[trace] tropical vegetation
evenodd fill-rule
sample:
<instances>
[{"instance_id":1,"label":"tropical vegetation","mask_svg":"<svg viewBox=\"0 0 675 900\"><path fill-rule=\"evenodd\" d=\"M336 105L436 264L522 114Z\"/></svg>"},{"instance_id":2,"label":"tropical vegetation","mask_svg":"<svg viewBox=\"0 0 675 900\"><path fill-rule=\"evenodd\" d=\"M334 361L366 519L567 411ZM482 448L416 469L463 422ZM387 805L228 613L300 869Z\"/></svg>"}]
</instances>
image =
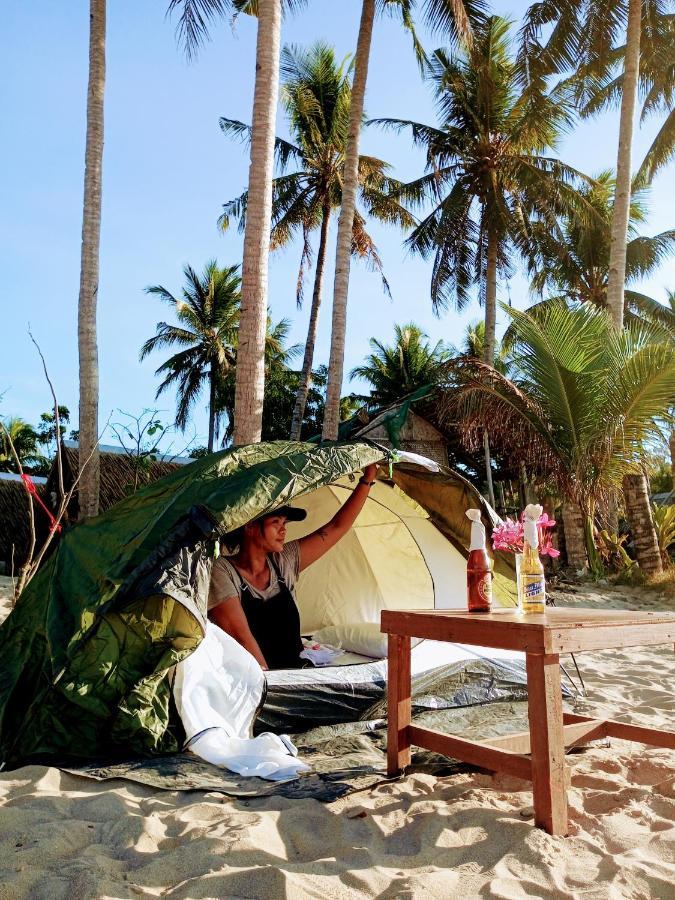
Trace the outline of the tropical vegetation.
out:
<instances>
[{"instance_id":1,"label":"tropical vegetation","mask_svg":"<svg viewBox=\"0 0 675 900\"><path fill-rule=\"evenodd\" d=\"M312 262L311 235L318 230L319 236L312 300L302 369L290 429L291 439L299 439L312 372L331 216L341 205L351 93L348 65L336 63L334 50L323 42L318 42L307 50L296 47L284 47L281 60L282 83L281 98L290 126L292 141L276 139L278 176L273 182L271 245L272 250L286 246L297 235L301 236L302 248L296 293L299 306L302 302L305 270ZM377 248L366 227L368 217L407 228L414 226L414 217L392 196L400 184L390 176L388 163L371 156L359 156L358 197L362 211L356 208L352 229L352 253L382 274L384 286L388 290ZM235 217L244 228L248 203L248 191L226 204L219 223L225 229ZM223 132L251 140L251 128L238 121L222 118L220 122ZM292 162L298 167L295 172L286 171Z\"/></svg>"},{"instance_id":2,"label":"tropical vegetation","mask_svg":"<svg viewBox=\"0 0 675 900\"><path fill-rule=\"evenodd\" d=\"M456 364L452 391L448 391L445 415L458 423L469 445L479 446L483 429L489 423L492 443L536 468L542 478L552 481L560 497L582 510L586 550L591 569L598 572L599 562L594 537L594 518L601 502L620 489L624 475L641 471L643 447L658 436L659 418L675 394L675 345L663 341L660 329L643 321L630 321L621 332L615 330L607 313L587 305L569 309L559 303L534 313L505 308L512 321L511 378L506 378L491 367L466 358Z\"/></svg>"}]
</instances>

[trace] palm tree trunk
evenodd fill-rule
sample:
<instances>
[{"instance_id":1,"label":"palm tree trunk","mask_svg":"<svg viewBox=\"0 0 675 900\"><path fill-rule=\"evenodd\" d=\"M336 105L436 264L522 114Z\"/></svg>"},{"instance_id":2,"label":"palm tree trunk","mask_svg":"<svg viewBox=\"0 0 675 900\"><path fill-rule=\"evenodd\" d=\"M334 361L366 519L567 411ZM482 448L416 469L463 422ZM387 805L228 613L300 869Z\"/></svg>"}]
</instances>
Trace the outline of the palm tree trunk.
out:
<instances>
[{"instance_id":1,"label":"palm tree trunk","mask_svg":"<svg viewBox=\"0 0 675 900\"><path fill-rule=\"evenodd\" d=\"M497 253L498 245L496 236L491 233L488 238L488 249L486 279L485 335L484 354L484 361L491 367L494 363L495 354L496 312ZM488 498L491 506L495 508L495 499L492 475L490 446L487 428L483 436L486 477L488 492Z\"/></svg>"},{"instance_id":2,"label":"palm tree trunk","mask_svg":"<svg viewBox=\"0 0 675 900\"><path fill-rule=\"evenodd\" d=\"M577 571L586 571L588 567L588 557L586 547L586 540L583 515L578 505L565 500L562 505L562 519L567 565Z\"/></svg>"},{"instance_id":3,"label":"palm tree trunk","mask_svg":"<svg viewBox=\"0 0 675 900\"><path fill-rule=\"evenodd\" d=\"M488 237L485 296L485 330L484 361L490 366L494 365L496 337L496 305L498 250L498 238L492 232Z\"/></svg>"},{"instance_id":4,"label":"palm tree trunk","mask_svg":"<svg viewBox=\"0 0 675 900\"><path fill-rule=\"evenodd\" d=\"M617 169L611 236L607 304L613 322L616 328L623 327L627 237L631 195L631 160L633 127L639 74L642 0L629 0L627 33L620 121Z\"/></svg>"},{"instance_id":5,"label":"palm tree trunk","mask_svg":"<svg viewBox=\"0 0 675 900\"><path fill-rule=\"evenodd\" d=\"M623 486L627 517L633 532L637 561L643 572L648 575L661 573L663 569L661 556L652 516L646 479L643 472L624 476Z\"/></svg>"},{"instance_id":6,"label":"palm tree trunk","mask_svg":"<svg viewBox=\"0 0 675 900\"><path fill-rule=\"evenodd\" d=\"M302 425L310 382L316 338L327 247L330 218L330 205L324 204L322 211L322 220L318 253L308 331L305 347L302 369L292 418L290 440L300 440Z\"/></svg>"},{"instance_id":7,"label":"palm tree trunk","mask_svg":"<svg viewBox=\"0 0 675 900\"><path fill-rule=\"evenodd\" d=\"M675 428L670 433L670 438L669 442L671 461L671 471L672 489L675 493Z\"/></svg>"},{"instance_id":8,"label":"palm tree trunk","mask_svg":"<svg viewBox=\"0 0 675 900\"><path fill-rule=\"evenodd\" d=\"M261 435L265 372L264 355L267 315L268 269L272 207L272 187L276 114L278 95L280 38L281 34L281 0L259 0L256 57L256 68L248 190L248 202L244 243L240 318L235 388L234 445L259 442Z\"/></svg>"},{"instance_id":9,"label":"palm tree trunk","mask_svg":"<svg viewBox=\"0 0 675 900\"><path fill-rule=\"evenodd\" d=\"M209 453L213 452L215 437L216 401L216 381L217 375L215 362L210 362L209 381L209 410L208 433L208 443L207 448Z\"/></svg>"},{"instance_id":10,"label":"palm tree trunk","mask_svg":"<svg viewBox=\"0 0 675 900\"><path fill-rule=\"evenodd\" d=\"M106 0L90 0L90 26L89 71L87 102L85 164L80 284L78 306L79 394L79 457L80 479L78 492L80 518L98 515L99 502L98 405L99 387L96 320L99 268L104 127L105 52L106 27Z\"/></svg>"},{"instance_id":11,"label":"palm tree trunk","mask_svg":"<svg viewBox=\"0 0 675 900\"><path fill-rule=\"evenodd\" d=\"M338 227L333 300L331 346L328 375L326 402L322 438L326 440L335 440L338 435L340 400L344 368L344 352L353 224L358 183L359 140L362 121L371 43L375 13L375 0L363 0L355 60L355 68L351 97L349 130L345 160L341 210Z\"/></svg>"}]
</instances>

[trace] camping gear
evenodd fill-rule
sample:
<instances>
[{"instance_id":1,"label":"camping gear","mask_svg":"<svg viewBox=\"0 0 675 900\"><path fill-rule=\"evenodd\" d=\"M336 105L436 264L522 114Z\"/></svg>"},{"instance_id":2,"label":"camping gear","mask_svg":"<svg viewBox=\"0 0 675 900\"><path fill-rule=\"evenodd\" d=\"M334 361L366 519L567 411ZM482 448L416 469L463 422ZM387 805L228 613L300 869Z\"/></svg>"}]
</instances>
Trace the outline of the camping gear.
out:
<instances>
[{"instance_id":1,"label":"camping gear","mask_svg":"<svg viewBox=\"0 0 675 900\"><path fill-rule=\"evenodd\" d=\"M252 723L264 699L266 687L264 673L251 654L215 624L207 622L205 636L196 651L177 665L173 687L173 696L185 733L187 749L206 761L247 777L255 776L275 781L287 780L310 768L299 760L294 745L287 739L268 732L251 738Z\"/></svg>"},{"instance_id":2,"label":"camping gear","mask_svg":"<svg viewBox=\"0 0 675 900\"><path fill-rule=\"evenodd\" d=\"M491 562L487 553L485 528L480 519L480 509L469 509L465 512L471 523L471 541L467 563L467 607L470 612L489 612L492 605L492 579Z\"/></svg>"},{"instance_id":3,"label":"camping gear","mask_svg":"<svg viewBox=\"0 0 675 900\"><path fill-rule=\"evenodd\" d=\"M140 490L102 515L68 529L0 629L3 651L0 672L0 763L13 767L27 760L105 757L173 753L184 744L183 730L173 705L168 675L175 665L195 651L204 637L209 578L217 540L259 516L292 502L308 511L307 521L289 523L288 539L311 532L331 518L366 465L387 459L386 450L364 441L320 445L280 441L247 446L205 457ZM297 592L303 633L310 634L324 625L362 621L377 622L382 608L426 609L463 606L465 561L469 538L465 509L479 506L490 529L497 518L470 483L447 468L435 473L407 462L393 467L392 479L381 472L355 527L334 549L301 575ZM514 604L513 568L497 554L494 587L496 602Z\"/></svg>"}]
</instances>

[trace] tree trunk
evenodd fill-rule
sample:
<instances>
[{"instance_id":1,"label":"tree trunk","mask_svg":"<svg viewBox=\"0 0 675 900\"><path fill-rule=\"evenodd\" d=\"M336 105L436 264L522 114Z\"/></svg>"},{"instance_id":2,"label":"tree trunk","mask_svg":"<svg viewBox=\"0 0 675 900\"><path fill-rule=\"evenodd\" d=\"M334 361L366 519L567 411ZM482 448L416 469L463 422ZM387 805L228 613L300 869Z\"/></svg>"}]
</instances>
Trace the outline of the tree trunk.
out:
<instances>
[{"instance_id":1,"label":"tree trunk","mask_svg":"<svg viewBox=\"0 0 675 900\"><path fill-rule=\"evenodd\" d=\"M669 441L671 461L671 473L672 489L675 493L675 428L670 433L670 441Z\"/></svg>"},{"instance_id":2,"label":"tree trunk","mask_svg":"<svg viewBox=\"0 0 675 900\"><path fill-rule=\"evenodd\" d=\"M278 95L280 38L281 34L281 0L259 0L256 57L256 73L252 122L252 133L248 189L248 200L243 255L241 305L235 385L234 445L259 442L261 438L265 372L264 354L267 317L268 269L272 208L272 188L276 115Z\"/></svg>"},{"instance_id":3,"label":"tree trunk","mask_svg":"<svg viewBox=\"0 0 675 900\"><path fill-rule=\"evenodd\" d=\"M320 306L330 220L330 206L326 203L322 210L322 219L320 237L311 308L302 369L292 418L290 440L300 440L302 425L311 377Z\"/></svg>"},{"instance_id":4,"label":"tree trunk","mask_svg":"<svg viewBox=\"0 0 675 900\"><path fill-rule=\"evenodd\" d=\"M498 240L496 235L490 234L488 239L485 297L485 331L484 360L488 365L494 366L496 338L496 305L497 283Z\"/></svg>"},{"instance_id":5,"label":"tree trunk","mask_svg":"<svg viewBox=\"0 0 675 900\"><path fill-rule=\"evenodd\" d=\"M79 391L79 456L80 480L78 490L80 519L97 515L99 503L98 402L99 384L96 322L99 267L104 129L105 50L106 26L106 0L90 0L90 25L89 70L86 123L86 138L81 263L78 309Z\"/></svg>"},{"instance_id":6,"label":"tree trunk","mask_svg":"<svg viewBox=\"0 0 675 900\"><path fill-rule=\"evenodd\" d=\"M215 437L216 401L216 381L217 375L215 363L213 361L210 363L209 382L209 409L208 432L208 441L207 448L209 453L213 453Z\"/></svg>"},{"instance_id":7,"label":"tree trunk","mask_svg":"<svg viewBox=\"0 0 675 900\"><path fill-rule=\"evenodd\" d=\"M576 570L586 571L589 565L584 524L584 517L579 506L570 502L564 502L562 506L562 516L567 562L568 566Z\"/></svg>"},{"instance_id":8,"label":"tree trunk","mask_svg":"<svg viewBox=\"0 0 675 900\"><path fill-rule=\"evenodd\" d=\"M663 571L661 555L652 516L646 479L642 472L624 476L623 486L627 517L633 532L637 561L642 571L647 575L658 574Z\"/></svg>"},{"instance_id":9,"label":"tree trunk","mask_svg":"<svg viewBox=\"0 0 675 900\"><path fill-rule=\"evenodd\" d=\"M484 350L484 362L493 367L495 355L496 305L497 255L497 238L491 233L488 239L488 253L486 279L485 337ZM488 497L491 506L495 508L495 500L492 475L489 435L486 428L483 438Z\"/></svg>"},{"instance_id":10,"label":"tree trunk","mask_svg":"<svg viewBox=\"0 0 675 900\"><path fill-rule=\"evenodd\" d=\"M626 46L621 107L616 182L611 231L611 240L607 294L607 305L614 325L618 328L623 327L626 260L626 251L631 194L631 160L634 117L639 74L642 0L629 0Z\"/></svg>"},{"instance_id":11,"label":"tree trunk","mask_svg":"<svg viewBox=\"0 0 675 900\"><path fill-rule=\"evenodd\" d=\"M359 140L362 122L371 43L375 13L375 0L363 0L362 11L355 60L355 68L351 95L349 131L344 166L342 205L338 227L333 300L331 346L329 364L326 401L322 436L324 440L337 440L344 365L344 352L353 224L358 183Z\"/></svg>"}]
</instances>

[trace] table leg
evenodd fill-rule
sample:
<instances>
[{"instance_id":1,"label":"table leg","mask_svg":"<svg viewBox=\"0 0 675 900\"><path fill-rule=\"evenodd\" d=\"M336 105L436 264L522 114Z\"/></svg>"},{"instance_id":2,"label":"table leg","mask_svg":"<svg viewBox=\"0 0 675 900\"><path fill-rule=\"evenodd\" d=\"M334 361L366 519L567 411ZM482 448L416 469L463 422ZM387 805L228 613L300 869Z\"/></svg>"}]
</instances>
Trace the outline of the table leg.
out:
<instances>
[{"instance_id":1,"label":"table leg","mask_svg":"<svg viewBox=\"0 0 675 900\"><path fill-rule=\"evenodd\" d=\"M390 776L397 774L401 769L410 764L411 757L408 727L411 722L411 677L410 658L411 644L410 637L392 634L388 634L388 722L387 745L387 771Z\"/></svg>"},{"instance_id":2,"label":"table leg","mask_svg":"<svg viewBox=\"0 0 675 900\"><path fill-rule=\"evenodd\" d=\"M535 824L553 835L565 836L568 831L568 822L565 771L565 757L559 656L526 653L526 661L528 688L528 712L531 748L531 755Z\"/></svg>"}]
</instances>

